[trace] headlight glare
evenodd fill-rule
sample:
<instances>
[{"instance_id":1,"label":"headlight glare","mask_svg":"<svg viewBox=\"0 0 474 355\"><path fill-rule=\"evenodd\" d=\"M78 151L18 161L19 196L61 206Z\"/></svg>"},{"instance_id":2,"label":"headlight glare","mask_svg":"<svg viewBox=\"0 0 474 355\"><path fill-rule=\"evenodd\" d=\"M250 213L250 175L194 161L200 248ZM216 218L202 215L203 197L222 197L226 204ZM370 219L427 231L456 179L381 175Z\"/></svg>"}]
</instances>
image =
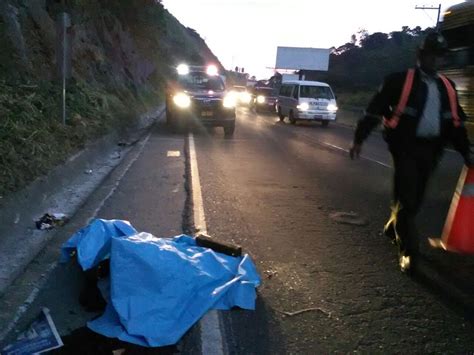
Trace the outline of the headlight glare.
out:
<instances>
[{"instance_id":1,"label":"headlight glare","mask_svg":"<svg viewBox=\"0 0 474 355\"><path fill-rule=\"evenodd\" d=\"M260 95L258 96L257 97L257 103L261 104L265 103L266 99L264 96Z\"/></svg>"},{"instance_id":2,"label":"headlight glare","mask_svg":"<svg viewBox=\"0 0 474 355\"><path fill-rule=\"evenodd\" d=\"M208 66L206 71L208 75L213 76L219 75L218 74L218 68L214 65L210 65Z\"/></svg>"},{"instance_id":3,"label":"headlight glare","mask_svg":"<svg viewBox=\"0 0 474 355\"><path fill-rule=\"evenodd\" d=\"M178 64L177 71L179 75L185 75L189 74L189 66L185 64L180 64L179 66Z\"/></svg>"},{"instance_id":4,"label":"headlight glare","mask_svg":"<svg viewBox=\"0 0 474 355\"><path fill-rule=\"evenodd\" d=\"M327 110L331 112L335 112L339 109L338 108L337 106L333 104L330 104L327 106Z\"/></svg>"},{"instance_id":5,"label":"headlight glare","mask_svg":"<svg viewBox=\"0 0 474 355\"><path fill-rule=\"evenodd\" d=\"M236 106L237 98L235 94L231 93L228 93L224 98L223 102L223 106L226 108L233 108Z\"/></svg>"},{"instance_id":6,"label":"headlight glare","mask_svg":"<svg viewBox=\"0 0 474 355\"><path fill-rule=\"evenodd\" d=\"M190 98L187 94L183 93L177 93L173 98L174 103L179 107L182 108L186 108L190 107L191 103L191 99Z\"/></svg>"},{"instance_id":7,"label":"headlight glare","mask_svg":"<svg viewBox=\"0 0 474 355\"><path fill-rule=\"evenodd\" d=\"M246 92L242 92L240 95L240 100L241 102L246 104L250 103L252 97L251 97L250 93Z\"/></svg>"},{"instance_id":8,"label":"headlight glare","mask_svg":"<svg viewBox=\"0 0 474 355\"><path fill-rule=\"evenodd\" d=\"M305 102L302 103L298 105L297 104L297 109L300 111L305 111L309 110L309 104Z\"/></svg>"}]
</instances>

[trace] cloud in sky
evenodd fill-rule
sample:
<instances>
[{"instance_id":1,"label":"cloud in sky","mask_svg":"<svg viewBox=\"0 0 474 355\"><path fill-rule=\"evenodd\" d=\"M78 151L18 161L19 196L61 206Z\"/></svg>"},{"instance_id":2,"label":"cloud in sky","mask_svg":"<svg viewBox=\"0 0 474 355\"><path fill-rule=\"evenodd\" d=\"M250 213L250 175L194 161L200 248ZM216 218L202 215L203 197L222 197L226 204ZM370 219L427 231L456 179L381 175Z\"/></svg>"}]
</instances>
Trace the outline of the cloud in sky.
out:
<instances>
[{"instance_id":1,"label":"cloud in sky","mask_svg":"<svg viewBox=\"0 0 474 355\"><path fill-rule=\"evenodd\" d=\"M275 66L276 46L294 46L324 48L337 47L349 41L352 34L363 28L370 32L389 32L399 30L404 26L427 28L436 24L437 10L415 10L415 6L428 4L414 0L375 1L371 0L345 1L339 0L324 1L310 0L163 0L164 5L183 25L193 28L204 38L211 49L219 58L226 67L230 69L236 66L245 67L249 73L263 78L272 72L264 68ZM462 1L445 1L442 4L442 10Z\"/></svg>"}]
</instances>

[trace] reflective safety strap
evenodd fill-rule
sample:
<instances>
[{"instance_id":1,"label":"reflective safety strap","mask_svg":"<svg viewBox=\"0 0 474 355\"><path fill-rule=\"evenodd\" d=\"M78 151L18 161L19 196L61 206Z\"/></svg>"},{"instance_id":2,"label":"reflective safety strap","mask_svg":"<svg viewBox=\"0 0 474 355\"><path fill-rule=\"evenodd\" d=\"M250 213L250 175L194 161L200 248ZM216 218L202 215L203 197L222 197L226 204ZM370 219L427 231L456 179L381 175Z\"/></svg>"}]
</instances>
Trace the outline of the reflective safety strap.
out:
<instances>
[{"instance_id":1,"label":"reflective safety strap","mask_svg":"<svg viewBox=\"0 0 474 355\"><path fill-rule=\"evenodd\" d=\"M400 119L400 117L403 113L407 104L408 100L413 84L414 77L415 71L414 69L408 69L407 73L402 91L399 102L391 118L384 118L384 125L388 127L393 129L397 127Z\"/></svg>"},{"instance_id":2,"label":"reflective safety strap","mask_svg":"<svg viewBox=\"0 0 474 355\"><path fill-rule=\"evenodd\" d=\"M458 113L458 109L456 97L456 92L455 90L447 78L443 75L439 75L439 76L443 82L447 90L450 106L453 122L453 123L455 127L460 127L461 125L461 121Z\"/></svg>"}]
</instances>

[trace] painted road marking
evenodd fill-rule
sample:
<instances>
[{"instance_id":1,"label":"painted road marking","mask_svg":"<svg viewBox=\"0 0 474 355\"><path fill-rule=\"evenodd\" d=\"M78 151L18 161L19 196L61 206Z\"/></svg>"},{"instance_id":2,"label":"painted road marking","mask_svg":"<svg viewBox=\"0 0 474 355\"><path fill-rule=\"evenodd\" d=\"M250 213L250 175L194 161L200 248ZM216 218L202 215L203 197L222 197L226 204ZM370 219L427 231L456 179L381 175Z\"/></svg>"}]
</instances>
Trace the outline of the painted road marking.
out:
<instances>
[{"instance_id":1,"label":"painted road marking","mask_svg":"<svg viewBox=\"0 0 474 355\"><path fill-rule=\"evenodd\" d=\"M223 336L220 327L219 313L215 310L209 310L199 322L201 342L201 353L207 355L224 355ZM191 176L191 182L192 198L194 209L193 213L196 232L204 233L207 234L207 228L204 211L201 186L200 182L199 173L195 147L194 137L191 132L188 136L189 153Z\"/></svg>"},{"instance_id":2,"label":"painted road marking","mask_svg":"<svg viewBox=\"0 0 474 355\"><path fill-rule=\"evenodd\" d=\"M189 154L191 171L191 175L192 197L194 209L194 222L196 233L198 232L207 234L207 228L204 211L202 195L196 152L195 148L194 137L191 132L188 137L189 143Z\"/></svg>"},{"instance_id":3,"label":"painted road marking","mask_svg":"<svg viewBox=\"0 0 474 355\"><path fill-rule=\"evenodd\" d=\"M180 157L181 155L180 151L168 151L167 153L167 157Z\"/></svg>"},{"instance_id":4,"label":"painted road marking","mask_svg":"<svg viewBox=\"0 0 474 355\"><path fill-rule=\"evenodd\" d=\"M349 150L330 143L321 141L317 141L324 145L334 149L341 151L343 151L349 154ZM388 168L392 168L391 166L382 162L381 161L370 158L364 155L359 156L363 159L373 162Z\"/></svg>"}]
</instances>

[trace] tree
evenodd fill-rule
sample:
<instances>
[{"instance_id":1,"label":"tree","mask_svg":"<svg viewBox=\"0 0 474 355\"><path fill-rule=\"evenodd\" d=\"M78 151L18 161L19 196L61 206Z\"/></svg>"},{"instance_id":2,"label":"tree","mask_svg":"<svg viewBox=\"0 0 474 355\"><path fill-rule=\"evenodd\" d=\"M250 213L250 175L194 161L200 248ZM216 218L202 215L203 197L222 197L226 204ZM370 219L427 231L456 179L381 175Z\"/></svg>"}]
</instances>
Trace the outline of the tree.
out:
<instances>
[{"instance_id":1,"label":"tree","mask_svg":"<svg viewBox=\"0 0 474 355\"><path fill-rule=\"evenodd\" d=\"M362 28L360 28L357 33L357 38L358 36L359 43L366 38L369 34L369 33L366 29Z\"/></svg>"},{"instance_id":2,"label":"tree","mask_svg":"<svg viewBox=\"0 0 474 355\"><path fill-rule=\"evenodd\" d=\"M337 90L343 91L346 90L374 90L378 86L385 76L390 73L403 70L414 65L416 49L421 37L427 31L417 27L411 30L409 26L405 26L399 31L394 31L389 34L378 32L370 34L364 29L360 29L357 34L351 37L351 41L331 50L330 63L330 68L328 72L324 74L324 80L335 86ZM354 37L359 38L359 46L354 43Z\"/></svg>"},{"instance_id":3,"label":"tree","mask_svg":"<svg viewBox=\"0 0 474 355\"><path fill-rule=\"evenodd\" d=\"M347 43L339 47L334 49L332 52L333 53L336 55L340 55L344 53L352 50L358 47L354 44L350 42Z\"/></svg>"},{"instance_id":4,"label":"tree","mask_svg":"<svg viewBox=\"0 0 474 355\"><path fill-rule=\"evenodd\" d=\"M362 39L361 40L361 47L365 49L372 50L378 49L382 48L387 45L388 40L388 36L386 33L376 32L372 34L367 36Z\"/></svg>"}]
</instances>

